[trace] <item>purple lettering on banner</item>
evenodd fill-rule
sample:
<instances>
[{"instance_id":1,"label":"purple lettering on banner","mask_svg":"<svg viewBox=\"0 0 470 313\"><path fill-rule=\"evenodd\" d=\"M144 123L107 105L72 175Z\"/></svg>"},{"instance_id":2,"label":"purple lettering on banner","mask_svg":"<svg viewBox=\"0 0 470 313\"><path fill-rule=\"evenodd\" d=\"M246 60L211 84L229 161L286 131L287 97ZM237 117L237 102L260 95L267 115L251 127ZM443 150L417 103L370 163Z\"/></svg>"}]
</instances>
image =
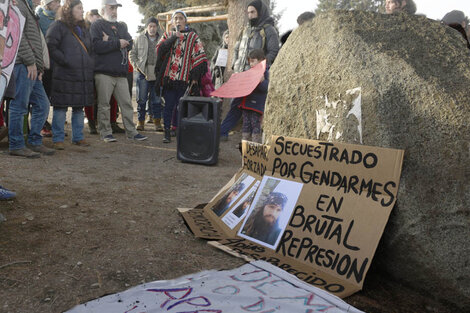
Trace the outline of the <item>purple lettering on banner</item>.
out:
<instances>
[{"instance_id":1,"label":"purple lettering on banner","mask_svg":"<svg viewBox=\"0 0 470 313\"><path fill-rule=\"evenodd\" d=\"M313 293L305 296L289 297L277 297L272 299L284 299L299 300L303 300L305 306L316 308L313 310L314 309L309 309L304 313L322 312L326 312L330 309L333 309L337 307L332 305L327 306L323 304L314 304L312 303L315 297L315 293L314 295Z\"/></svg>"},{"instance_id":2,"label":"purple lettering on banner","mask_svg":"<svg viewBox=\"0 0 470 313\"><path fill-rule=\"evenodd\" d=\"M211 291L216 294L227 295L235 295L240 293L240 289L237 287L233 285L229 285L225 286L219 287ZM227 290L227 292L223 291L226 290Z\"/></svg>"},{"instance_id":3,"label":"purple lettering on banner","mask_svg":"<svg viewBox=\"0 0 470 313\"><path fill-rule=\"evenodd\" d=\"M246 311L252 312L256 312L259 311L265 307L265 300L261 297L258 298L261 299L257 302L253 304L246 306L242 306L241 308Z\"/></svg>"},{"instance_id":4,"label":"purple lettering on banner","mask_svg":"<svg viewBox=\"0 0 470 313\"><path fill-rule=\"evenodd\" d=\"M199 297L195 297L187 299L181 300L171 305L167 308L167 312L168 311L174 307L179 305L185 303L189 305L196 306L201 306L206 307L211 305L210 301L205 297L201 296L197 296ZM205 302L203 303L194 303L190 301L194 300L198 300L196 299L201 299Z\"/></svg>"},{"instance_id":5,"label":"purple lettering on banner","mask_svg":"<svg viewBox=\"0 0 470 313\"><path fill-rule=\"evenodd\" d=\"M284 283L289 285L290 288L293 285L281 279L278 279L270 282L266 282L250 287L261 293L264 295L268 295L268 293L262 290L263 287L267 285L271 285L277 287L276 283Z\"/></svg>"},{"instance_id":6,"label":"purple lettering on banner","mask_svg":"<svg viewBox=\"0 0 470 313\"><path fill-rule=\"evenodd\" d=\"M264 280L272 276L273 275L269 272L262 270L255 270L255 271L243 273L241 276L250 275L247 279L244 277L238 277L235 275L230 276L233 280L243 282L256 282ZM259 273L263 273L266 275L258 277L256 276L253 278L251 278L251 275L255 275Z\"/></svg>"},{"instance_id":7,"label":"purple lettering on banner","mask_svg":"<svg viewBox=\"0 0 470 313\"><path fill-rule=\"evenodd\" d=\"M173 300L180 300L185 298L190 295L193 289L191 288L176 288L174 289L148 289L146 290L150 292L163 293L168 297L171 299L166 300L160 307L162 308L166 306L167 303L172 301ZM185 292L182 297L177 298L171 294L178 293L182 293L180 292Z\"/></svg>"}]
</instances>

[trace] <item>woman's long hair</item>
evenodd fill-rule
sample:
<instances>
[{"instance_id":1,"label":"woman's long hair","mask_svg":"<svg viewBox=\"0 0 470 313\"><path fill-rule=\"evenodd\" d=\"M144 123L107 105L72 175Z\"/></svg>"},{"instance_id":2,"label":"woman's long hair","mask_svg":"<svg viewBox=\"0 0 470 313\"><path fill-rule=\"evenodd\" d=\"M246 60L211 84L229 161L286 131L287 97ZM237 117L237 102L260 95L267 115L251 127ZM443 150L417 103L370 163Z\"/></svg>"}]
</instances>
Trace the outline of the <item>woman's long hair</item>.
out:
<instances>
[{"instance_id":1,"label":"woman's long hair","mask_svg":"<svg viewBox=\"0 0 470 313\"><path fill-rule=\"evenodd\" d=\"M57 13L57 19L65 24L69 27L72 28L76 26L79 26L84 29L86 28L85 22L83 19L79 21L75 21L72 12L73 8L77 5L82 3L81 2L80 0L66 0L63 6L60 7Z\"/></svg>"}]
</instances>

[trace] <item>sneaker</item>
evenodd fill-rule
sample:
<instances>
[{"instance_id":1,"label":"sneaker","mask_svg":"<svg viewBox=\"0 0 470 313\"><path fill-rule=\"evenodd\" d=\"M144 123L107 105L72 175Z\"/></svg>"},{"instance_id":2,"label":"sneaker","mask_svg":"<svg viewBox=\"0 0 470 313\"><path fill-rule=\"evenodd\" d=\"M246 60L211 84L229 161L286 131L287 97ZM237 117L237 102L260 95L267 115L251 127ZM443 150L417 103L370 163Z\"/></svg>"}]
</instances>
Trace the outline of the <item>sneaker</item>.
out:
<instances>
[{"instance_id":1,"label":"sneaker","mask_svg":"<svg viewBox=\"0 0 470 313\"><path fill-rule=\"evenodd\" d=\"M172 129L170 131L170 136L172 137L176 137L176 130Z\"/></svg>"},{"instance_id":2,"label":"sneaker","mask_svg":"<svg viewBox=\"0 0 470 313\"><path fill-rule=\"evenodd\" d=\"M19 149L9 150L9 154L15 156L20 156L28 158L40 158L40 153L36 153L25 147L21 149Z\"/></svg>"},{"instance_id":3,"label":"sneaker","mask_svg":"<svg viewBox=\"0 0 470 313\"><path fill-rule=\"evenodd\" d=\"M82 140L78 141L72 142L72 144L83 147L87 147L91 145L86 141L84 140Z\"/></svg>"},{"instance_id":4,"label":"sneaker","mask_svg":"<svg viewBox=\"0 0 470 313\"><path fill-rule=\"evenodd\" d=\"M108 135L104 137L103 140L108 143L111 142L115 142L117 141L112 135Z\"/></svg>"},{"instance_id":5,"label":"sneaker","mask_svg":"<svg viewBox=\"0 0 470 313\"><path fill-rule=\"evenodd\" d=\"M53 155L55 152L55 150L50 148L48 148L41 144L42 145L29 145L29 147L32 151L41 153L45 155Z\"/></svg>"},{"instance_id":6,"label":"sneaker","mask_svg":"<svg viewBox=\"0 0 470 313\"><path fill-rule=\"evenodd\" d=\"M140 134L135 135L133 138L128 138L131 139L139 141L147 140L149 138L146 136L144 136Z\"/></svg>"},{"instance_id":7,"label":"sneaker","mask_svg":"<svg viewBox=\"0 0 470 313\"><path fill-rule=\"evenodd\" d=\"M57 142L53 143L53 148L56 150L63 150L65 149L64 144L63 142Z\"/></svg>"},{"instance_id":8,"label":"sneaker","mask_svg":"<svg viewBox=\"0 0 470 313\"><path fill-rule=\"evenodd\" d=\"M10 200L16 197L16 193L5 188L1 186L0 187L0 200Z\"/></svg>"},{"instance_id":9,"label":"sneaker","mask_svg":"<svg viewBox=\"0 0 470 313\"><path fill-rule=\"evenodd\" d=\"M43 137L52 137L52 132L49 130L45 128L43 128L40 133Z\"/></svg>"}]
</instances>

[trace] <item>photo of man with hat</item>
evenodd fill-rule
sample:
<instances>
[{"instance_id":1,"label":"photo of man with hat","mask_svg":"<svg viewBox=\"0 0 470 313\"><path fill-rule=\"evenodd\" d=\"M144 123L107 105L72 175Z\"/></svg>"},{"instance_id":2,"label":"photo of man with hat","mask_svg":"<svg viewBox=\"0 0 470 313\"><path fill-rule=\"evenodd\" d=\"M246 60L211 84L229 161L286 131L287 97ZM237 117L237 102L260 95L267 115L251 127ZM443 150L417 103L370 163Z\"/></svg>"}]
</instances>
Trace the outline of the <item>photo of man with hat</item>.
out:
<instances>
[{"instance_id":1,"label":"photo of man with hat","mask_svg":"<svg viewBox=\"0 0 470 313\"><path fill-rule=\"evenodd\" d=\"M280 217L284 209L288 199L283 193L277 192L270 192L260 206L256 207L247 219L245 224L241 233L248 237L258 240L272 246L275 244L281 232L281 228L279 224Z\"/></svg>"}]
</instances>

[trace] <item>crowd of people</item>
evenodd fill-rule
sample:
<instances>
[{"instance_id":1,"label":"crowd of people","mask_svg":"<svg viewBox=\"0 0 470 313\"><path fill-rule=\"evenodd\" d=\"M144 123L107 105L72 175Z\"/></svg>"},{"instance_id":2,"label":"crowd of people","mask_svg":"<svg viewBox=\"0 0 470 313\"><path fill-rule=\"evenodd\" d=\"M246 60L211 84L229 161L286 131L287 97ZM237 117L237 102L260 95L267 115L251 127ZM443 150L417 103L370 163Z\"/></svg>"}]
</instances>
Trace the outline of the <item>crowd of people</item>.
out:
<instances>
[{"instance_id":1,"label":"crowd of people","mask_svg":"<svg viewBox=\"0 0 470 313\"><path fill-rule=\"evenodd\" d=\"M56 150L64 150L66 114L70 106L71 112L72 144L85 147L90 145L83 136L84 120L86 114L90 134L99 134L104 142L117 142L112 133L125 133L128 139L140 141L148 139L138 131L145 131L146 115L156 130L164 133L163 142L170 143L178 126L177 105L184 94L209 96L211 90L225 82L226 66L216 64L220 49L228 49L229 31L223 33L221 46L210 63L201 40L195 30L189 27L186 12L179 10L174 12L171 19L172 30L160 34L158 21L153 16L147 20L144 32L134 40L128 31L126 24L118 21L118 10L122 5L115 0L102 0L100 9L91 10L85 14L80 0L50 0L15 0L12 4L17 6L26 20L15 64L8 87L2 97L2 105L8 99L8 129L0 113L0 141L8 134L10 155L31 158L54 154ZM229 132L242 120L242 139L262 142L262 120L269 81L269 69L290 32L280 37L269 9L262 0L254 0L249 3L246 9L248 24L241 30L234 47L231 68L235 73L245 71L262 61L266 60L266 71L255 90L248 96L231 100L230 109L221 125L221 140L228 140ZM451 11L443 17L442 22L459 31L468 43L469 23L464 13L460 11ZM385 10L386 14L416 14L416 6L413 0L385 0ZM137 127L133 121L132 90L132 71L137 71ZM314 18L314 12L305 12L299 16L297 21L300 25ZM52 136L53 148L43 146L43 136ZM11 198L12 193L0 186L0 198ZM120 128L116 122L118 107L124 128ZM52 126L47 123L50 105L53 109ZM24 119L29 118L29 129L25 135Z\"/></svg>"}]
</instances>

